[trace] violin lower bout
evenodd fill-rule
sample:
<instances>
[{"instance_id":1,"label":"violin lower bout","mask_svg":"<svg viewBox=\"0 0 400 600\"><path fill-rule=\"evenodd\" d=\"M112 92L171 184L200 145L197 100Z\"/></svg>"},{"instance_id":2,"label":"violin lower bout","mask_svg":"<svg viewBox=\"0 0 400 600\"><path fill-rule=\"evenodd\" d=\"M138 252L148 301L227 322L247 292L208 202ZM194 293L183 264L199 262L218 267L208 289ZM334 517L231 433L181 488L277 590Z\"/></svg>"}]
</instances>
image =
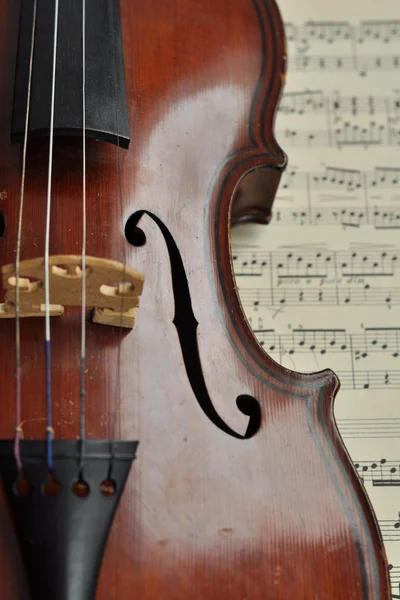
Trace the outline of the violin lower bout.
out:
<instances>
[{"instance_id":1,"label":"violin lower bout","mask_svg":"<svg viewBox=\"0 0 400 600\"><path fill-rule=\"evenodd\" d=\"M130 556L120 558L129 573L125 582L134 597L144 600L222 599L237 600L382 600L390 598L384 550L373 514L349 462L333 423L332 406L338 380L325 372L325 381L313 389L292 391L280 390L273 385L257 389L263 413L261 430L250 440L242 441L231 438L213 426L199 414L196 424L188 400L169 416L182 424L174 429L173 443L168 429L173 425L162 411L166 420L141 441L141 452L132 474L130 503L135 508L130 530L132 538ZM182 409L191 423L190 429L182 423ZM112 582L104 577L101 590L107 589ZM99 600L105 600L106 595L99 594Z\"/></svg>"}]
</instances>

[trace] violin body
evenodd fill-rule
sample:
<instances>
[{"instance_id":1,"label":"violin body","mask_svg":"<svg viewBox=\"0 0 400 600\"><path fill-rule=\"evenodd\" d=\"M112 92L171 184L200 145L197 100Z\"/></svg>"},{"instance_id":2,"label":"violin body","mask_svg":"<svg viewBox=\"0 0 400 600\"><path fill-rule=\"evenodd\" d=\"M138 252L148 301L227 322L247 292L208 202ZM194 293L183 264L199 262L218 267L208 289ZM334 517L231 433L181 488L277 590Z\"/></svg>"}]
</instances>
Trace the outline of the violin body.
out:
<instances>
[{"instance_id":1,"label":"violin body","mask_svg":"<svg viewBox=\"0 0 400 600\"><path fill-rule=\"evenodd\" d=\"M95 599L192 600L383 600L390 597L386 558L375 516L336 427L332 406L340 383L331 370L307 375L292 372L275 363L258 344L246 320L237 293L231 262L230 225L245 221L269 222L272 202L287 159L273 136L274 117L285 77L286 61L284 31L274 0L120 0L126 91L131 137L129 149L94 139L87 139L87 252L89 256L120 261L144 274L144 285L133 329L94 323L87 312L87 439L139 440L138 450L105 549ZM20 3L0 0L0 209L5 225L0 241L0 265L15 261L21 174L21 145L10 142ZM55 136L54 145L50 254L78 256L82 242L82 155L78 138ZM54 435L59 440L76 440L79 435L79 385L80 311L75 307L52 319L52 383ZM24 439L45 438L45 363L43 318L21 319L21 390ZM45 256L45 203L48 168L48 138L28 143L21 259ZM6 499L2 497L0 527L0 597L13 600L30 597ZM0 320L0 438L14 437L15 355L15 320Z\"/></svg>"}]
</instances>

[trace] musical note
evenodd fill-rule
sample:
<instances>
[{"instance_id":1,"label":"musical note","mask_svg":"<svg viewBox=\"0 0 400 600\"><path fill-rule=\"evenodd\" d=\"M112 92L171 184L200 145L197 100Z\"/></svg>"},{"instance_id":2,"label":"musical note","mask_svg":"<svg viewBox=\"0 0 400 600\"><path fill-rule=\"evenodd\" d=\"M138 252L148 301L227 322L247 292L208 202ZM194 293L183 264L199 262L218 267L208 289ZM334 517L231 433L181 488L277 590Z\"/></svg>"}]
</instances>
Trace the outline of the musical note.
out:
<instances>
[{"instance_id":1,"label":"musical note","mask_svg":"<svg viewBox=\"0 0 400 600\"><path fill-rule=\"evenodd\" d=\"M400 207L390 206L389 202L396 202L400 194L400 168L376 167L371 172L338 167L328 166L320 172L310 171L301 171L294 166L284 174L273 213L274 225L298 225L339 226L343 229L364 227L370 225L379 230L400 229ZM297 200L296 207L293 206L294 193ZM328 200L330 206L326 205Z\"/></svg>"},{"instance_id":2,"label":"musical note","mask_svg":"<svg viewBox=\"0 0 400 600\"><path fill-rule=\"evenodd\" d=\"M354 252L349 253L347 252L338 252L337 255L340 265L340 270L343 277L382 277L380 276L393 277L395 268L398 266L398 254L385 251Z\"/></svg>"},{"instance_id":3,"label":"musical note","mask_svg":"<svg viewBox=\"0 0 400 600\"><path fill-rule=\"evenodd\" d=\"M277 136L281 141L294 147L333 147L342 148L354 145L368 149L372 146L397 146L400 142L400 129L399 125L400 105L399 90L394 90L390 96L379 96L375 95L361 96L344 96L337 90L330 95L325 95L319 90L309 90L289 93L285 96L278 110L280 117L285 119L285 129L277 128ZM327 122L331 123L327 129Z\"/></svg>"},{"instance_id":4,"label":"musical note","mask_svg":"<svg viewBox=\"0 0 400 600\"><path fill-rule=\"evenodd\" d=\"M274 252L259 252L258 258L254 258L254 253L243 247L234 246L233 262L237 264L240 276L253 276L253 269L258 276L263 276L263 270L269 265L272 270L276 272L278 280L303 278L308 279L333 277L337 272L343 277L352 278L363 277L393 277L400 266L400 248L394 248L390 250L375 249L368 245L367 249L327 251L322 249L310 250L306 247L288 251L278 250Z\"/></svg>"},{"instance_id":5,"label":"musical note","mask_svg":"<svg viewBox=\"0 0 400 600\"><path fill-rule=\"evenodd\" d=\"M327 167L324 174L322 175L313 174L313 181L316 188L331 189L344 188L348 192L353 192L360 189L363 184L362 175L360 170L331 167Z\"/></svg>"},{"instance_id":6,"label":"musical note","mask_svg":"<svg viewBox=\"0 0 400 600\"><path fill-rule=\"evenodd\" d=\"M358 358L364 358L374 352L385 353L389 354L394 358L399 358L400 354L400 347L399 343L400 335L400 328L390 327L387 328L381 327L379 328L365 328L364 339L365 346L363 351ZM361 336L353 336L353 341L354 345L361 344ZM361 351L356 351L356 353Z\"/></svg>"},{"instance_id":7,"label":"musical note","mask_svg":"<svg viewBox=\"0 0 400 600\"><path fill-rule=\"evenodd\" d=\"M266 351L268 353L272 355L277 353L280 355L281 344L280 343L279 337L273 329L268 330L264 329L253 329L253 332L256 336L260 344Z\"/></svg>"},{"instance_id":8,"label":"musical note","mask_svg":"<svg viewBox=\"0 0 400 600\"><path fill-rule=\"evenodd\" d=\"M360 75L364 77L371 71L394 71L398 69L400 65L400 53L395 55L365 56L358 58L354 55L329 56L313 55L304 55L298 54L294 63L293 68L299 71L343 71L345 72L358 71Z\"/></svg>"},{"instance_id":9,"label":"musical note","mask_svg":"<svg viewBox=\"0 0 400 600\"><path fill-rule=\"evenodd\" d=\"M292 115L298 118L300 116L321 115L326 116L326 110L331 111L335 123L346 115L355 117L360 116L372 117L378 115L387 115L388 111L393 118L398 117L400 107L398 90L392 90L392 94L387 96L373 95L362 96L352 95L353 96L342 95L339 90L336 90L329 95L324 94L322 90L308 90L302 91L287 92L277 110L288 116Z\"/></svg>"},{"instance_id":10,"label":"musical note","mask_svg":"<svg viewBox=\"0 0 400 600\"><path fill-rule=\"evenodd\" d=\"M400 542L400 513L397 520L387 519L379 519L379 524L382 534L384 541L391 541Z\"/></svg>"},{"instance_id":11,"label":"musical note","mask_svg":"<svg viewBox=\"0 0 400 600\"><path fill-rule=\"evenodd\" d=\"M380 41L387 44L393 41L400 41L400 20L378 20L376 21L362 21L357 28L357 41L361 44Z\"/></svg>"},{"instance_id":12,"label":"musical note","mask_svg":"<svg viewBox=\"0 0 400 600\"><path fill-rule=\"evenodd\" d=\"M397 68L400 63L400 53L393 53L392 46L400 41L398 20L391 21L385 20L373 20L369 21L362 21L355 25L345 21L308 21L302 25L287 24L290 34L288 38L289 45L294 44L294 57L289 67L294 70L323 71L355 71L364 77L371 72L390 71ZM372 49L377 49L377 54L371 54ZM336 54L331 53L332 47ZM336 52L340 47L340 53Z\"/></svg>"},{"instance_id":13,"label":"musical note","mask_svg":"<svg viewBox=\"0 0 400 600\"><path fill-rule=\"evenodd\" d=\"M320 42L325 42L329 44L333 44L341 40L350 40L352 33L352 28L349 22L341 21L312 21L310 20L305 23L301 29L301 38L303 43L310 39Z\"/></svg>"},{"instance_id":14,"label":"musical note","mask_svg":"<svg viewBox=\"0 0 400 600\"><path fill-rule=\"evenodd\" d=\"M399 359L399 335L400 329L384 329L366 328L364 334L350 334L344 329L293 329L290 334L279 334L273 329L260 329L253 330L257 338L267 353L284 365L290 367L292 358L296 358L300 355L312 354L317 357L321 368L321 359L326 358L325 366L334 368L344 390L391 389L400 389L400 366L396 363L391 364L390 368L380 370L373 367L377 353L386 353L387 359ZM365 366L370 358L372 365L368 371Z\"/></svg>"},{"instance_id":15,"label":"musical note","mask_svg":"<svg viewBox=\"0 0 400 600\"><path fill-rule=\"evenodd\" d=\"M372 222L375 228L380 230L385 229L385 230L396 229L400 229L400 210L394 211L389 208L383 208L379 210L376 206L373 213L373 218Z\"/></svg>"},{"instance_id":16,"label":"musical note","mask_svg":"<svg viewBox=\"0 0 400 600\"><path fill-rule=\"evenodd\" d=\"M400 461L393 461L383 458L377 461L361 461L355 460L354 465L362 482L365 484L370 483L376 487L387 487L400 486Z\"/></svg>"},{"instance_id":17,"label":"musical note","mask_svg":"<svg viewBox=\"0 0 400 600\"><path fill-rule=\"evenodd\" d=\"M363 333L349 333L344 329L309 329L303 328L295 329L289 334L278 335L274 329L253 329L259 340L263 340L263 346L267 335L274 338L273 347L269 345L270 350L278 350L283 354L287 353L292 354L299 352L317 352L323 354L353 352L355 362L364 361L375 353L386 353L388 358L400 359L400 328L372 328L366 327Z\"/></svg>"},{"instance_id":18,"label":"musical note","mask_svg":"<svg viewBox=\"0 0 400 600\"><path fill-rule=\"evenodd\" d=\"M386 167L381 166L375 167L373 171L362 171L358 169L352 169L341 167L328 166L323 170L319 172L311 171L312 172L302 171L295 167L291 166L282 175L280 189L280 193L288 189L301 190L305 191L310 184L315 191L324 190L335 191L339 193L364 193L366 188L373 188L375 193L378 189L381 193L387 190L392 191L400 191L400 168Z\"/></svg>"},{"instance_id":19,"label":"musical note","mask_svg":"<svg viewBox=\"0 0 400 600\"><path fill-rule=\"evenodd\" d=\"M400 168L386 167L376 167L373 173L369 173L366 175L368 182L368 187L379 188L400 188Z\"/></svg>"},{"instance_id":20,"label":"musical note","mask_svg":"<svg viewBox=\"0 0 400 600\"><path fill-rule=\"evenodd\" d=\"M388 566L389 570L392 587L392 598L396 599L400 599L400 566L394 566L393 564L389 564Z\"/></svg>"},{"instance_id":21,"label":"musical note","mask_svg":"<svg viewBox=\"0 0 400 600\"><path fill-rule=\"evenodd\" d=\"M302 91L298 92L288 92L283 98L281 103L279 104L278 111L286 115L302 115L312 113L320 113L325 114L327 107L327 100L322 91Z\"/></svg>"},{"instance_id":22,"label":"musical note","mask_svg":"<svg viewBox=\"0 0 400 600\"><path fill-rule=\"evenodd\" d=\"M263 258L260 259L256 253L243 253L243 255L235 253L232 257L234 267L236 276L261 276L264 270L268 265L267 261Z\"/></svg>"},{"instance_id":23,"label":"musical note","mask_svg":"<svg viewBox=\"0 0 400 600\"><path fill-rule=\"evenodd\" d=\"M292 335L281 336L282 346L282 354L286 353L291 354L298 352L316 352L323 355L331 351L338 351L343 352L347 350L348 346L348 337L344 329L327 330L327 329L303 329L293 329Z\"/></svg>"}]
</instances>

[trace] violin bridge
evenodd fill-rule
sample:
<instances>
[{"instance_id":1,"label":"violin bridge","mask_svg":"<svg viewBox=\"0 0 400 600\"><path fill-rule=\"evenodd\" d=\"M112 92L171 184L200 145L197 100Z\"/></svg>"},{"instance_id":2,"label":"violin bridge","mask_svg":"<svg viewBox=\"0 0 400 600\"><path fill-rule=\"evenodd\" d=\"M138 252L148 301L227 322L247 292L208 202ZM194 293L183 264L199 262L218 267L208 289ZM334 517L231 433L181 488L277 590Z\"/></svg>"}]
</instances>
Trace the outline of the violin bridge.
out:
<instances>
[{"instance_id":1,"label":"violin bridge","mask_svg":"<svg viewBox=\"0 0 400 600\"><path fill-rule=\"evenodd\" d=\"M143 274L116 261L86 256L86 306L93 309L92 321L96 323L133 329L140 296L142 292L144 279ZM0 305L0 318L15 318L16 286L19 285L20 317L45 317L44 262L44 258L21 261L19 270L20 274L17 282L14 263L2 267L2 281L5 292L5 302ZM82 281L81 256L69 255L56 255L49 258L50 306L50 316L62 316L66 307L82 306Z\"/></svg>"}]
</instances>

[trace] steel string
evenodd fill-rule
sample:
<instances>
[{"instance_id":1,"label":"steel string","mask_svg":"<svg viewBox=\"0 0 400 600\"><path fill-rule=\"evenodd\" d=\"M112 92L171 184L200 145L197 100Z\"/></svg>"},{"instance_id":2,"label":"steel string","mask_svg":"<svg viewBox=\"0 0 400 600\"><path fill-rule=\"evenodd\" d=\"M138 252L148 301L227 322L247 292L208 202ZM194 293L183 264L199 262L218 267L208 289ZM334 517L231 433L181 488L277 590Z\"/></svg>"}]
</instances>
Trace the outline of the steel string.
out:
<instances>
[{"instance_id":1,"label":"steel string","mask_svg":"<svg viewBox=\"0 0 400 600\"><path fill-rule=\"evenodd\" d=\"M21 458L20 447L20 442L22 434L21 409L21 358L20 325L20 291L19 282L23 216L25 189L28 130L30 114L31 92L33 65L33 58L35 45L37 14L37 0L34 0L33 9L33 17L31 35L31 40L29 64L29 72L27 94L27 105L25 117L25 123L22 158L22 170L18 222L16 256L15 278L16 288L15 305L16 319L15 323L16 339L16 345L15 349L16 359L16 370L15 377L16 381L15 396L15 414L16 424L15 429L14 452L17 468L21 472L23 467Z\"/></svg>"},{"instance_id":2,"label":"steel string","mask_svg":"<svg viewBox=\"0 0 400 600\"><path fill-rule=\"evenodd\" d=\"M86 381L85 377L86 363L86 249L87 227L86 190L86 0L82 0L82 62L83 66L82 83L82 110L83 148L83 205L82 209L83 213L82 238L82 292L81 335L81 349L80 372L80 441L81 445L80 456L80 471L82 476L84 463L86 440L86 421L85 417L86 407Z\"/></svg>"},{"instance_id":3,"label":"steel string","mask_svg":"<svg viewBox=\"0 0 400 600\"><path fill-rule=\"evenodd\" d=\"M47 190L46 217L45 250L44 262L45 266L44 280L45 286L45 349L46 371L46 394L47 416L47 425L46 429L47 437L47 462L49 471L51 471L53 466L52 443L54 432L52 425L52 405L51 382L51 341L50 318L50 302L49 259L51 208L52 176L53 166L54 119L55 107L55 93L58 29L59 0L55 0L54 34L53 55L52 80L51 99L50 138L49 151L48 181Z\"/></svg>"}]
</instances>

